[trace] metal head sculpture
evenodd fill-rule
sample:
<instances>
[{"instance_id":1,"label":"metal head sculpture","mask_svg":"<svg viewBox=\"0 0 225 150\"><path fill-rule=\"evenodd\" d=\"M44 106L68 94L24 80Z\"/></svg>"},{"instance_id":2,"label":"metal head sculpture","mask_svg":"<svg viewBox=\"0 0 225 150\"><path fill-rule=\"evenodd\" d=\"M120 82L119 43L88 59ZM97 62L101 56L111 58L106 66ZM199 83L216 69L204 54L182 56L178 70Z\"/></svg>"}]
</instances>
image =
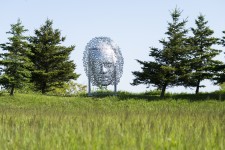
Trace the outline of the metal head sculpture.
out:
<instances>
[{"instance_id":1,"label":"metal head sculpture","mask_svg":"<svg viewBox=\"0 0 225 150\"><path fill-rule=\"evenodd\" d=\"M90 96L91 88L91 83L95 86L101 87L110 85L114 85L114 89L116 93L116 87L119 82L121 75L122 77L123 67L123 58L120 49L110 38L106 37L95 37L88 43L85 49L83 58L83 62L86 74L88 77L89 83L88 87L89 91L88 91Z\"/></svg>"}]
</instances>

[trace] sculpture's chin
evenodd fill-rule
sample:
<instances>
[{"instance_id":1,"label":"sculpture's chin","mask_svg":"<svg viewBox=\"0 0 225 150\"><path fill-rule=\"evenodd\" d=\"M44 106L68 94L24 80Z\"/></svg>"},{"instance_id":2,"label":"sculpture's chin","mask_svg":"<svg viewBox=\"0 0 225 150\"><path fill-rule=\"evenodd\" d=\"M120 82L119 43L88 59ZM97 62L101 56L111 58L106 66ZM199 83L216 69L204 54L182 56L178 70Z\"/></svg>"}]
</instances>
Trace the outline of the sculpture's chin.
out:
<instances>
[{"instance_id":1,"label":"sculpture's chin","mask_svg":"<svg viewBox=\"0 0 225 150\"><path fill-rule=\"evenodd\" d=\"M106 86L111 85L109 84L103 83L99 85Z\"/></svg>"},{"instance_id":2,"label":"sculpture's chin","mask_svg":"<svg viewBox=\"0 0 225 150\"><path fill-rule=\"evenodd\" d=\"M111 84L112 84L112 80L111 80L107 78L103 78L102 80L98 80L97 83L99 85L103 86L107 86Z\"/></svg>"}]
</instances>

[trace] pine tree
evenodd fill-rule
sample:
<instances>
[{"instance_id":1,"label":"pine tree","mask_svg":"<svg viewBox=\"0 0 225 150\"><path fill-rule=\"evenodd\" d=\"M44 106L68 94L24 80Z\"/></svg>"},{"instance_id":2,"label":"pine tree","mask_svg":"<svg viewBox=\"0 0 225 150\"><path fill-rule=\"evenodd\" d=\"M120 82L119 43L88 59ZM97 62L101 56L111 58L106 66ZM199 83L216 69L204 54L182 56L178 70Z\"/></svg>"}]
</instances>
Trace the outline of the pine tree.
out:
<instances>
[{"instance_id":1,"label":"pine tree","mask_svg":"<svg viewBox=\"0 0 225 150\"><path fill-rule=\"evenodd\" d=\"M76 80L77 79L79 75L75 73L74 72L76 66L69 58L70 53L74 50L75 46L71 46L67 47L66 46L62 46L61 43L65 41L65 37L61 37L61 32L57 29L53 29L53 21L47 19L44 25L41 26L40 29L36 29L35 32L35 36L30 37L29 41L30 41L31 50L34 55L31 55L30 57L34 65L34 69L32 72L32 80L31 80L34 84L37 90L39 90L44 94L47 92L54 90L55 87L61 87L65 84L63 83L72 79Z\"/></svg>"},{"instance_id":2,"label":"pine tree","mask_svg":"<svg viewBox=\"0 0 225 150\"><path fill-rule=\"evenodd\" d=\"M0 84L2 84L5 88L10 90L10 95L14 95L14 92L15 88L19 88L23 87L25 83L29 82L30 73L29 68L31 68L32 64L28 57L31 54L29 48L28 50L27 37L22 34L28 30L23 28L24 27L19 19L18 19L17 23L11 25L11 30L5 33L13 35L7 39L10 41L8 42L0 45L3 50L7 52L0 54L1 59L0 62L2 74L0 78Z\"/></svg>"},{"instance_id":3,"label":"pine tree","mask_svg":"<svg viewBox=\"0 0 225 150\"><path fill-rule=\"evenodd\" d=\"M188 31L185 27L187 21L186 19L181 21L179 21L180 15L181 17L181 11L177 8L171 12L172 22L168 24L168 30L165 34L167 35L167 40L165 39L160 40L159 42L163 45L163 49L154 48L154 47L151 48L149 56L154 58L155 59L154 63L153 61L145 62L138 60L137 60L142 66L143 64L142 70L141 72L137 71L133 72L133 75L136 77L133 81L132 85L144 84L156 86L159 89L161 89L161 93L160 97L163 98L167 87L180 85L180 79L184 77L185 75L185 63L187 59L187 53L188 55L186 48L186 35Z\"/></svg>"},{"instance_id":4,"label":"pine tree","mask_svg":"<svg viewBox=\"0 0 225 150\"><path fill-rule=\"evenodd\" d=\"M218 43L218 38L216 38L212 36L214 32L214 31L207 26L208 21L206 21L204 16L200 15L195 21L195 23L197 27L195 28L191 28L191 30L193 34L193 36L188 39L190 46L189 45L190 51L190 59L189 64L192 70L189 77L189 81L188 79L185 84L187 86L196 87L196 89L195 93L197 94L199 93L199 89L200 87L204 87L204 85L201 85L201 81L205 80L206 79L213 79L213 78L215 74L215 69L218 65L222 64L222 62L212 59L216 56L222 51L215 49L211 47Z\"/></svg>"},{"instance_id":5,"label":"pine tree","mask_svg":"<svg viewBox=\"0 0 225 150\"><path fill-rule=\"evenodd\" d=\"M220 87L223 87L220 89L224 89L225 81L225 65L223 62L223 64L218 66L216 71L218 72L216 77L213 79L215 79L217 84L220 84ZM225 36L223 36L219 43L224 47L225 47ZM222 32L225 34L225 31Z\"/></svg>"},{"instance_id":6,"label":"pine tree","mask_svg":"<svg viewBox=\"0 0 225 150\"><path fill-rule=\"evenodd\" d=\"M221 40L221 43L224 48L225 46L225 35L224 35ZM225 31L222 32L225 34Z\"/></svg>"}]
</instances>

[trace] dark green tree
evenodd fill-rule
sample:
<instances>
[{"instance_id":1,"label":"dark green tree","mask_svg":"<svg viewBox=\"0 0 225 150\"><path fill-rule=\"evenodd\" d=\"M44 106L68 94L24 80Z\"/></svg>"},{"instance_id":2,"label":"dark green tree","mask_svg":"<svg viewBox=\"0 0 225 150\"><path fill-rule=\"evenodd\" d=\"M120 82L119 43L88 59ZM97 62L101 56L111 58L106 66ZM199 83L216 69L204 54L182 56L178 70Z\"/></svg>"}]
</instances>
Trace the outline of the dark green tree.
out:
<instances>
[{"instance_id":1,"label":"dark green tree","mask_svg":"<svg viewBox=\"0 0 225 150\"><path fill-rule=\"evenodd\" d=\"M221 44L222 44L224 48L225 46L225 35L224 35L221 40ZM225 34L225 31L222 32Z\"/></svg>"},{"instance_id":2,"label":"dark green tree","mask_svg":"<svg viewBox=\"0 0 225 150\"><path fill-rule=\"evenodd\" d=\"M218 43L218 38L216 38L212 36L214 32L214 31L207 26L208 21L206 21L204 16L203 15L199 15L197 19L195 20L196 28L191 28L192 34L193 32L193 36L188 39L190 46L189 44L190 52L190 59L189 63L191 70L188 80L185 81L184 85L187 86L192 87L196 87L196 89L195 93L197 94L199 93L199 89L200 87L204 87L204 85L201 85L201 81L205 80L206 79L213 79L215 75L215 68L217 68L217 66L222 64L222 62L217 60L212 59L222 51L213 48L211 47Z\"/></svg>"},{"instance_id":3,"label":"dark green tree","mask_svg":"<svg viewBox=\"0 0 225 150\"><path fill-rule=\"evenodd\" d=\"M218 72L216 77L215 78L217 84L220 84L221 89L225 90L224 89L225 82L224 84L225 80L225 64L221 64L223 65L219 65L217 68L217 72ZM224 35L220 41L220 43L224 48L225 46L225 37ZM222 32L225 34L225 31Z\"/></svg>"},{"instance_id":4,"label":"dark green tree","mask_svg":"<svg viewBox=\"0 0 225 150\"><path fill-rule=\"evenodd\" d=\"M24 27L19 19L18 19L17 23L11 25L11 30L5 33L12 35L12 36L8 38L9 42L0 45L3 50L7 52L0 54L1 61L0 59L1 71L0 84L5 88L9 90L10 90L10 95L14 95L14 92L15 88L20 88L24 86L29 80L30 75L31 75L29 70L32 66L32 64L29 58L28 57L31 53L28 47L27 41L27 37L22 34L27 31Z\"/></svg>"},{"instance_id":5,"label":"dark green tree","mask_svg":"<svg viewBox=\"0 0 225 150\"><path fill-rule=\"evenodd\" d=\"M171 12L172 22L168 24L168 31L165 33L167 37L167 39L163 39L159 41L163 46L162 50L154 47L151 48L149 56L154 58L156 60L154 61L145 62L143 61L137 60L142 66L143 64L142 71L138 71L132 72L135 77L133 81L132 85L144 84L156 86L157 88L161 90L161 94L160 97L163 98L167 87L180 85L181 77L182 79L185 75L185 64L187 60L187 57L186 59L188 53L186 47L186 35L188 31L185 27L187 21L186 19L181 21L179 20L181 15L181 11L177 8Z\"/></svg>"},{"instance_id":6,"label":"dark green tree","mask_svg":"<svg viewBox=\"0 0 225 150\"><path fill-rule=\"evenodd\" d=\"M74 49L76 47L72 45L72 46L67 47L60 44L65 41L65 37L61 37L61 32L57 29L53 29L53 21L47 19L44 25L41 26L40 29L36 29L35 32L35 36L33 36L29 38L31 50L34 55L31 55L30 57L34 65L34 69L32 72L32 80L31 80L34 84L37 90L41 91L43 95L47 92L54 90L54 88L63 87L64 83L70 81L68 80L72 79L76 80L77 79L79 75L74 72L76 67L76 65L72 62L74 61L69 60L69 56Z\"/></svg>"}]
</instances>

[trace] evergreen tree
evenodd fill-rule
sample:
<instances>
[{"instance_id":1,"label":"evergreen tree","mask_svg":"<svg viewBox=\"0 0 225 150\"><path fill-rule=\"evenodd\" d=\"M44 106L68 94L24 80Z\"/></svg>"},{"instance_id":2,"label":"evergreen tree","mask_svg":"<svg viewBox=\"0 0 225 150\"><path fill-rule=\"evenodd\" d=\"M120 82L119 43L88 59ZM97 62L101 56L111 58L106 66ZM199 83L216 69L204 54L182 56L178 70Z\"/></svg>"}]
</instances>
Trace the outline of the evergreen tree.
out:
<instances>
[{"instance_id":1,"label":"evergreen tree","mask_svg":"<svg viewBox=\"0 0 225 150\"><path fill-rule=\"evenodd\" d=\"M1 70L2 74L0 78L0 84L2 84L5 88L10 90L10 95L14 95L14 89L23 87L25 83L29 81L30 73L31 72L27 69L33 66L32 65L32 64L28 57L31 54L29 48L28 50L27 37L22 34L27 31L22 24L20 20L18 20L16 24L12 24L11 26L11 30L5 33L13 35L7 39L9 39L9 42L0 45L3 50L7 52L0 54L1 60L0 59Z\"/></svg>"},{"instance_id":2,"label":"evergreen tree","mask_svg":"<svg viewBox=\"0 0 225 150\"><path fill-rule=\"evenodd\" d=\"M221 43L224 48L225 46L225 35L224 35L221 40ZM225 34L225 31L222 32Z\"/></svg>"},{"instance_id":3,"label":"evergreen tree","mask_svg":"<svg viewBox=\"0 0 225 150\"><path fill-rule=\"evenodd\" d=\"M63 87L64 83L70 80L71 79L77 79L79 75L75 73L74 72L76 66L69 58L70 53L74 50L75 46L65 47L67 46L62 46L61 43L65 41L65 37L61 37L61 32L57 29L53 29L52 24L53 26L53 21L47 19L44 25L39 28L41 29L36 29L35 32L35 36L30 37L29 41L30 41L31 50L34 55L31 55L30 57L34 65L34 69L32 72L32 81L34 84L37 90L39 90L44 94L52 90L57 87Z\"/></svg>"},{"instance_id":4,"label":"evergreen tree","mask_svg":"<svg viewBox=\"0 0 225 150\"><path fill-rule=\"evenodd\" d=\"M195 23L197 27L195 28L191 28L192 34L193 32L193 37L190 37L188 41L189 41L190 47L189 45L190 51L190 59L189 64L192 71L191 72L188 80L186 80L185 84L184 82L185 86L189 86L196 87L196 89L195 93L198 94L199 92L199 88L205 86L200 84L202 80L208 79L212 79L215 75L215 68L219 65L223 63L217 60L213 60L214 57L218 55L222 51L215 49L213 49L212 46L218 43L218 39L212 36L214 32L214 31L207 26L208 21L205 21L205 17L201 14L195 21Z\"/></svg>"},{"instance_id":5,"label":"evergreen tree","mask_svg":"<svg viewBox=\"0 0 225 150\"><path fill-rule=\"evenodd\" d=\"M224 89L225 82L224 84L225 80L225 65L223 62L223 64L218 66L216 71L218 72L216 77L215 78L217 84L220 84L220 87L223 87L220 89ZM225 37L224 35L220 41L220 43L224 48L225 46ZM222 32L225 34L225 31Z\"/></svg>"},{"instance_id":6,"label":"evergreen tree","mask_svg":"<svg viewBox=\"0 0 225 150\"><path fill-rule=\"evenodd\" d=\"M143 64L142 70L141 72L137 71L133 72L133 75L136 77L133 81L132 85L144 84L156 86L159 89L161 89L161 93L160 97L163 98L167 87L180 85L181 77L182 79L185 75L185 64L187 59L186 40L186 35L189 31L185 29L185 27L187 20L178 21L181 15L181 11L177 8L171 12L172 22L168 24L168 30L165 34L167 35L167 40L165 39L160 40L159 42L163 45L163 49L153 48L154 47L151 48L149 56L154 58L156 60L154 61L145 62L138 60L137 60L142 66Z\"/></svg>"}]
</instances>

